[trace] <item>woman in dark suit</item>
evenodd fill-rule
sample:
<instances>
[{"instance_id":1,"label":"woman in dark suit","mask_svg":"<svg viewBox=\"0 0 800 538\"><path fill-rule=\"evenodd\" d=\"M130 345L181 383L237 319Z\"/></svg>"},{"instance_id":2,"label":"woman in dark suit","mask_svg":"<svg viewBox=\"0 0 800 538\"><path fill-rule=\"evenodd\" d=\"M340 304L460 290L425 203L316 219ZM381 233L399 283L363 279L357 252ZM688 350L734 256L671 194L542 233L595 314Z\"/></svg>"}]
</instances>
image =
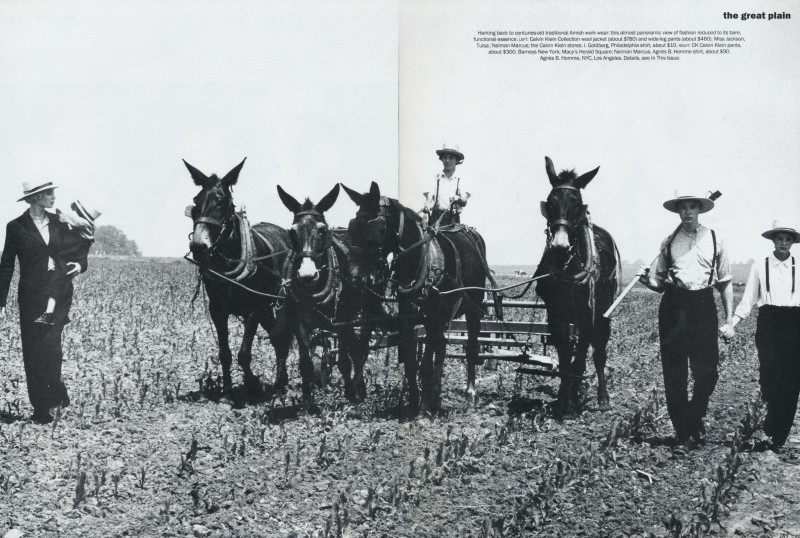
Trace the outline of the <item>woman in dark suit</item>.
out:
<instances>
[{"instance_id":1,"label":"woman in dark suit","mask_svg":"<svg viewBox=\"0 0 800 538\"><path fill-rule=\"evenodd\" d=\"M70 405L66 387L61 379L62 354L61 339L64 325L70 321L68 315L72 302L73 287L71 281L62 291L61 297L57 297L52 326L34 322L36 318L45 310L48 298L47 293L48 271L55 269L54 253L58 252L68 235L68 226L46 210L54 206L56 186L49 182L36 185L25 182L23 186L23 197L19 199L28 203L30 208L7 225L5 243L0 261L0 319L6 318L6 301L15 266L15 259L19 259L20 269L18 296L22 349L29 398L34 410L32 418L34 422L45 424L53 421L49 408ZM67 265L67 274L72 276L87 269L87 259L83 258Z\"/></svg>"}]
</instances>

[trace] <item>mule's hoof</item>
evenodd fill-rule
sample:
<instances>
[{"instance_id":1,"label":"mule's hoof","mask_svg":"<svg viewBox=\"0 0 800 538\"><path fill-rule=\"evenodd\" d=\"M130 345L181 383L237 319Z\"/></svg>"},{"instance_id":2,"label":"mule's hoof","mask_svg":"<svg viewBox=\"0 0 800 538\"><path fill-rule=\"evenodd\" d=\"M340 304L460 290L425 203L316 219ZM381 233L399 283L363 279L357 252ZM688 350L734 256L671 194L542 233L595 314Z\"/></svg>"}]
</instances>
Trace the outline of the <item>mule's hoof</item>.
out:
<instances>
[{"instance_id":1,"label":"mule's hoof","mask_svg":"<svg viewBox=\"0 0 800 538\"><path fill-rule=\"evenodd\" d=\"M467 387L465 390L467 398L469 402L469 403L474 405L477 401L477 390L473 387Z\"/></svg>"},{"instance_id":2,"label":"mule's hoof","mask_svg":"<svg viewBox=\"0 0 800 538\"><path fill-rule=\"evenodd\" d=\"M262 388L261 383L258 377L253 376L251 377L245 377L244 384L246 389L248 393L253 394L259 394L262 392Z\"/></svg>"},{"instance_id":3,"label":"mule's hoof","mask_svg":"<svg viewBox=\"0 0 800 538\"><path fill-rule=\"evenodd\" d=\"M271 390L271 394L272 398L284 396L288 393L288 384L284 383L276 383Z\"/></svg>"},{"instance_id":4,"label":"mule's hoof","mask_svg":"<svg viewBox=\"0 0 800 538\"><path fill-rule=\"evenodd\" d=\"M610 411L611 407L610 403L608 399L604 399L606 400L599 400L598 405L599 410L604 412L606 411Z\"/></svg>"}]
</instances>

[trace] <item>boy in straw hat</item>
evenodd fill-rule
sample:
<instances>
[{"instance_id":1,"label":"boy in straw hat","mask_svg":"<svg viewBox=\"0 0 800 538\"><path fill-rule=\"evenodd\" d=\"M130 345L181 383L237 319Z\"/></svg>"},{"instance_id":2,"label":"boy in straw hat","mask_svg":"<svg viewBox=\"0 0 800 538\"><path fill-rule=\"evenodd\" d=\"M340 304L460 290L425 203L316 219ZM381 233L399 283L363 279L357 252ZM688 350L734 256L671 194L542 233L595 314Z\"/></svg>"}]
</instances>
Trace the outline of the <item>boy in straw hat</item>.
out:
<instances>
[{"instance_id":1,"label":"boy in straw hat","mask_svg":"<svg viewBox=\"0 0 800 538\"><path fill-rule=\"evenodd\" d=\"M758 316L755 337L759 360L759 381L763 399L768 407L764 425L764 433L771 438L770 449L780 452L792 427L800 392L800 291L796 282L796 262L790 251L793 244L800 242L800 234L795 227L776 219L772 228L761 235L774 243L774 251L762 261L755 262L750 270L744 294L734 313L732 322L721 329L722 335L730 339L735 333L734 329L740 321L748 316L754 305L758 305Z\"/></svg>"},{"instance_id":2,"label":"boy in straw hat","mask_svg":"<svg viewBox=\"0 0 800 538\"><path fill-rule=\"evenodd\" d=\"M460 222L460 213L470 195L469 192L461 192L461 178L455 175L456 167L464 161L464 155L459 149L458 145L449 146L445 144L436 153L443 165L443 171L434 177L435 187L433 192L424 192L426 200L422 212L425 223L445 225Z\"/></svg>"},{"instance_id":3,"label":"boy in straw hat","mask_svg":"<svg viewBox=\"0 0 800 538\"><path fill-rule=\"evenodd\" d=\"M87 209L78 199L70 205L71 211L63 212L56 210L59 220L68 225L68 233L64 235L63 242L57 252L54 253L55 268L48 272L48 277L46 291L48 298L45 312L36 318L33 322L48 325L53 325L56 297L62 296L70 279L68 265L86 259L89 250L94 241L95 221L101 214L93 209Z\"/></svg>"},{"instance_id":4,"label":"boy in straw hat","mask_svg":"<svg viewBox=\"0 0 800 538\"><path fill-rule=\"evenodd\" d=\"M681 223L673 233L662 242L654 275L649 277L649 267L642 267L638 274L642 283L652 290L663 294L659 310L659 338L667 408L676 433L678 443L673 450L676 455L684 455L697 444L705 441L705 426L703 422L711 395L718 379L717 367L719 363L717 313L713 292L714 287L720 292L727 322L731 319L733 302L730 267L726 248L717 233L699 224L698 216L714 208L713 199L697 196L678 196L663 203L667 210L679 215ZM692 399L688 400L688 367L694 378Z\"/></svg>"}]
</instances>

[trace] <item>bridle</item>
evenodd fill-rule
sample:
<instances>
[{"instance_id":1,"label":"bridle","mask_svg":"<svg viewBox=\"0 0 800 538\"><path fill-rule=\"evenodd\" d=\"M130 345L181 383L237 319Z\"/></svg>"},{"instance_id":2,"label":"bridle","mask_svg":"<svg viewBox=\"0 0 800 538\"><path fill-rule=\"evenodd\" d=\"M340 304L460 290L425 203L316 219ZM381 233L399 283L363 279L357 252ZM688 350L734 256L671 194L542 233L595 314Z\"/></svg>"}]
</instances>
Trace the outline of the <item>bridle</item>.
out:
<instances>
[{"instance_id":1,"label":"bridle","mask_svg":"<svg viewBox=\"0 0 800 538\"><path fill-rule=\"evenodd\" d=\"M566 215L567 207L563 206L559 207L559 214L557 219L551 221L547 215L544 209L546 202L542 202L542 212L546 219L548 225L546 231L548 238L548 244L554 229L560 226L565 227L570 235L574 234L575 229L588 223L585 210L578 221L574 223L568 219ZM552 191L559 190L567 190L576 192L580 197L580 191L575 187L568 185L563 185L559 186L553 187Z\"/></svg>"},{"instance_id":2,"label":"bridle","mask_svg":"<svg viewBox=\"0 0 800 538\"><path fill-rule=\"evenodd\" d=\"M318 251L310 250L293 250L295 260L301 260L304 258L310 258L317 262L321 261L332 246L332 236L329 228L322 213L313 209L308 209L296 213L293 223L293 227L290 231L290 237L294 247L298 240L296 231L294 227L304 216L310 216L314 218L315 225L320 224L324 224L324 231L319 227L320 233L324 234L322 246Z\"/></svg>"},{"instance_id":3,"label":"bridle","mask_svg":"<svg viewBox=\"0 0 800 538\"><path fill-rule=\"evenodd\" d=\"M208 210L210 196L207 195L203 200L203 204L198 211L201 216L197 217L193 217L193 231L190 235L190 241L193 236L195 227L199 224L204 224L213 226L219 228L219 232L208 248L209 257L218 254L224 258L224 255L216 250L225 242L231 238L236 228L235 223L236 216L235 207L231 196L226 196L227 204L220 212L225 216L221 219L203 214Z\"/></svg>"},{"instance_id":4,"label":"bridle","mask_svg":"<svg viewBox=\"0 0 800 538\"><path fill-rule=\"evenodd\" d=\"M574 282L581 282L589 277L594 268L593 247L594 238L588 215L584 208L579 219L575 223L567 219L565 204L560 206L558 218L551 221L545 210L546 202L542 202L542 212L547 220L547 227L545 231L547 238L546 251L551 249L551 243L555 229L560 226L565 227L570 238L570 246L567 252L569 256L564 268L568 267L578 254L576 231L582 230L585 240L585 259L580 269L574 274L563 273L557 278ZM568 190L578 193L583 207L579 189L570 185L554 186L552 190Z\"/></svg>"},{"instance_id":5,"label":"bridle","mask_svg":"<svg viewBox=\"0 0 800 538\"><path fill-rule=\"evenodd\" d=\"M388 206L382 198L380 208L376 216L363 210L359 210L348 226L348 231L351 241L351 251L357 256L363 259L371 259L369 276L373 283L377 283L388 276L391 270L386 259L390 253L394 254L396 259L401 252L400 243L404 229L405 214L400 209L400 222L396 229L387 217ZM363 222L361 238L366 244L362 246L356 244L355 231L359 221Z\"/></svg>"}]
</instances>

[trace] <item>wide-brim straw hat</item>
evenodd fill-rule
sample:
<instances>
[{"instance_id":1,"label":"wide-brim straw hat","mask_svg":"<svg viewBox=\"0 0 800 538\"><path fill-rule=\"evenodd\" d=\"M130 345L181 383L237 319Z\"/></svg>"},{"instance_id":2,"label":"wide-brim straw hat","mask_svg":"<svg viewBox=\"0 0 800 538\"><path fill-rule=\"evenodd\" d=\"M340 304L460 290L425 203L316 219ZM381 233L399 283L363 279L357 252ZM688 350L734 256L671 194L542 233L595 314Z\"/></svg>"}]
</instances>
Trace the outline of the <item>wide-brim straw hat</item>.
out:
<instances>
[{"instance_id":1,"label":"wide-brim straw hat","mask_svg":"<svg viewBox=\"0 0 800 538\"><path fill-rule=\"evenodd\" d=\"M703 197L691 195L680 195L676 192L674 198L663 203L663 207L671 212L678 213L678 204L683 201L697 201L700 205L700 213L705 213L714 208L714 201L706 197Z\"/></svg>"},{"instance_id":2,"label":"wide-brim straw hat","mask_svg":"<svg viewBox=\"0 0 800 538\"><path fill-rule=\"evenodd\" d=\"M46 182L39 184L34 183L25 181L27 182L23 182L23 196L16 201L22 201L31 196L43 191L57 188L59 187L51 182Z\"/></svg>"},{"instance_id":3,"label":"wide-brim straw hat","mask_svg":"<svg viewBox=\"0 0 800 538\"><path fill-rule=\"evenodd\" d=\"M444 144L442 148L438 150L436 150L436 154L440 157L445 154L452 154L458 157L459 161L458 164L461 164L465 158L463 153L460 150L457 144L450 146L448 144Z\"/></svg>"},{"instance_id":4,"label":"wide-brim straw hat","mask_svg":"<svg viewBox=\"0 0 800 538\"><path fill-rule=\"evenodd\" d=\"M76 199L71 205L71 208L79 215L93 224L94 222L101 214L100 212L90 208L86 208L80 201Z\"/></svg>"},{"instance_id":5,"label":"wide-brim straw hat","mask_svg":"<svg viewBox=\"0 0 800 538\"><path fill-rule=\"evenodd\" d=\"M766 231L761 234L764 237L771 240L774 238L774 235L780 232L786 233L792 235L794 239L793 243L800 243L800 233L792 226L787 222L780 220L774 220L772 229Z\"/></svg>"}]
</instances>

